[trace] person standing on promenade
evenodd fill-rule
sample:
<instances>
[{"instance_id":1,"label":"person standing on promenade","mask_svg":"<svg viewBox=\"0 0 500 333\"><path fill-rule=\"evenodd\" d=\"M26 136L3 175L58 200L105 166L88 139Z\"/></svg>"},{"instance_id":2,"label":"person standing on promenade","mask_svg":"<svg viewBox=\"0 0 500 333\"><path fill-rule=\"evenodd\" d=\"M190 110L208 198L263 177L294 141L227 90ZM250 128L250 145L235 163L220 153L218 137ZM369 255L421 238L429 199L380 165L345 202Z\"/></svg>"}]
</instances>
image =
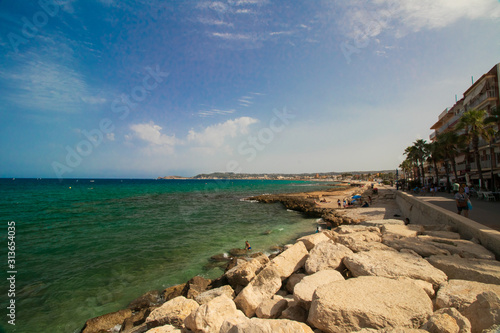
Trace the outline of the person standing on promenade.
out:
<instances>
[{"instance_id":1,"label":"person standing on promenade","mask_svg":"<svg viewBox=\"0 0 500 333\"><path fill-rule=\"evenodd\" d=\"M459 187L458 191L455 195L455 199L457 204L457 212L460 216L463 209L464 212L464 216L468 218L468 210L469 210L467 202L469 198L465 191L463 187Z\"/></svg>"}]
</instances>

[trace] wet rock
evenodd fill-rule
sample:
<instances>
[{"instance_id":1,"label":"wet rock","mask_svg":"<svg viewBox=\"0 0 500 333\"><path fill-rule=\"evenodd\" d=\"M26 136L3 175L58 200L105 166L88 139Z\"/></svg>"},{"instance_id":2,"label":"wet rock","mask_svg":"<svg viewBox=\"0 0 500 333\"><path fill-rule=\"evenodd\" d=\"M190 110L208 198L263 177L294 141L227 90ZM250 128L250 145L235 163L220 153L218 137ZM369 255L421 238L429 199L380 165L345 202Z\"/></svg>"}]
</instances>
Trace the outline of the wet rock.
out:
<instances>
[{"instance_id":1,"label":"wet rock","mask_svg":"<svg viewBox=\"0 0 500 333\"><path fill-rule=\"evenodd\" d=\"M236 285L246 286L262 269L269 261L268 256L262 254L249 261L244 262L227 271L225 274L229 282L233 286L238 286Z\"/></svg>"},{"instance_id":2,"label":"wet rock","mask_svg":"<svg viewBox=\"0 0 500 333\"><path fill-rule=\"evenodd\" d=\"M182 294L186 296L187 298L192 299L196 298L198 295L205 291L212 281L204 278L200 276L196 276L187 282Z\"/></svg>"},{"instance_id":3,"label":"wet rock","mask_svg":"<svg viewBox=\"0 0 500 333\"><path fill-rule=\"evenodd\" d=\"M97 333L103 330L105 331L111 329L117 325L121 325L126 319L132 316L132 311L129 309L125 309L116 312L110 313L97 317L87 320L84 327L81 332L84 333Z\"/></svg>"},{"instance_id":4,"label":"wet rock","mask_svg":"<svg viewBox=\"0 0 500 333\"><path fill-rule=\"evenodd\" d=\"M170 287L162 291L162 296L163 300L168 301L174 298L181 296L186 296L183 293L186 287L186 283L182 284L181 284Z\"/></svg>"},{"instance_id":5,"label":"wet rock","mask_svg":"<svg viewBox=\"0 0 500 333\"><path fill-rule=\"evenodd\" d=\"M163 301L162 297L159 291L155 290L154 291L150 291L129 303L130 304L126 307L132 310L137 311L141 309L147 308L161 304Z\"/></svg>"}]
</instances>

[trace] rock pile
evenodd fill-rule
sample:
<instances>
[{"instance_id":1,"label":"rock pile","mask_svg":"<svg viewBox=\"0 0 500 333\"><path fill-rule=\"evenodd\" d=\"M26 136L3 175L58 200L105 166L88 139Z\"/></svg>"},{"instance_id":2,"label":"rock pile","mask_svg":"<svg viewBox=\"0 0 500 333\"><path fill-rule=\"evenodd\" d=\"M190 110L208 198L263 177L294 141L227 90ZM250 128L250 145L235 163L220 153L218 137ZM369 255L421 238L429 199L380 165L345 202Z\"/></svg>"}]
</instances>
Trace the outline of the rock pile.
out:
<instances>
[{"instance_id":1,"label":"rock pile","mask_svg":"<svg viewBox=\"0 0 500 333\"><path fill-rule=\"evenodd\" d=\"M439 230L434 226L408 225L396 220L377 220L354 225L344 225L332 230L303 237L274 258L259 255L243 260L217 280L211 281L197 277L182 285L169 288L162 293L149 293L133 302L128 309L89 320L82 333L100 332L149 333L181 332L186 333L281 332L285 333L390 332L428 332L437 333L498 332L500 328L500 264L491 252L476 242L460 239L459 235L444 227Z\"/></svg>"}]
</instances>

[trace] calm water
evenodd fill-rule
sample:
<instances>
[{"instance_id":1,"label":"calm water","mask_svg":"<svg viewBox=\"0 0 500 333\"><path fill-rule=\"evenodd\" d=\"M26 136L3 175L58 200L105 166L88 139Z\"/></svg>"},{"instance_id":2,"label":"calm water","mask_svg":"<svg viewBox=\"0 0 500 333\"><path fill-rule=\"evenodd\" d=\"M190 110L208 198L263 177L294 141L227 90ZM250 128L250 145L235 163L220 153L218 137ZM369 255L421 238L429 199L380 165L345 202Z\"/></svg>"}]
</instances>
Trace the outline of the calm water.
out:
<instances>
[{"instance_id":1,"label":"calm water","mask_svg":"<svg viewBox=\"0 0 500 333\"><path fill-rule=\"evenodd\" d=\"M280 204L259 204L240 200L248 196L266 193L280 193L319 189L321 185L306 182L239 180L229 181L185 180L73 180L54 180L0 179L0 215L2 220L0 254L2 259L1 310L0 324L6 332L79 332L86 319L124 308L133 299L150 290L163 288L184 282L197 274L213 279L221 274L222 270L209 264L209 257L236 247L243 248L245 239L249 241L255 251L269 251L269 246L288 243L301 234L314 231L314 219L306 219L299 213L285 210ZM9 286L7 282L7 224L10 220L16 222L16 327L7 324Z\"/></svg>"}]
</instances>

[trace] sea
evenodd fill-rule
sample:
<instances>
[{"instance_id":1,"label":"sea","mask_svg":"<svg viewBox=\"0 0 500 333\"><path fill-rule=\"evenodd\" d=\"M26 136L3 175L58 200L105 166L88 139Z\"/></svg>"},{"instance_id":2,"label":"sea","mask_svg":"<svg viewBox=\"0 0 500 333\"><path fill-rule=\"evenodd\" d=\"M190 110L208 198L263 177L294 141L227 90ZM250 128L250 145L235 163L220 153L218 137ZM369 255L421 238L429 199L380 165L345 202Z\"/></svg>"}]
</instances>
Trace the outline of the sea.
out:
<instances>
[{"instance_id":1,"label":"sea","mask_svg":"<svg viewBox=\"0 0 500 333\"><path fill-rule=\"evenodd\" d=\"M0 332L36 332L65 333L80 332L87 319L126 308L128 303L150 290L159 290L185 282L197 275L209 278L220 277L224 269L209 259L212 255L228 253L231 248L244 248L247 239L255 252L272 253L271 246L292 243L297 237L315 232L317 220L286 209L280 204L264 204L244 199L251 196L269 193L288 193L324 189L325 183L276 180L226 180L64 179L0 179L0 246L2 282L0 286Z\"/></svg>"}]
</instances>

